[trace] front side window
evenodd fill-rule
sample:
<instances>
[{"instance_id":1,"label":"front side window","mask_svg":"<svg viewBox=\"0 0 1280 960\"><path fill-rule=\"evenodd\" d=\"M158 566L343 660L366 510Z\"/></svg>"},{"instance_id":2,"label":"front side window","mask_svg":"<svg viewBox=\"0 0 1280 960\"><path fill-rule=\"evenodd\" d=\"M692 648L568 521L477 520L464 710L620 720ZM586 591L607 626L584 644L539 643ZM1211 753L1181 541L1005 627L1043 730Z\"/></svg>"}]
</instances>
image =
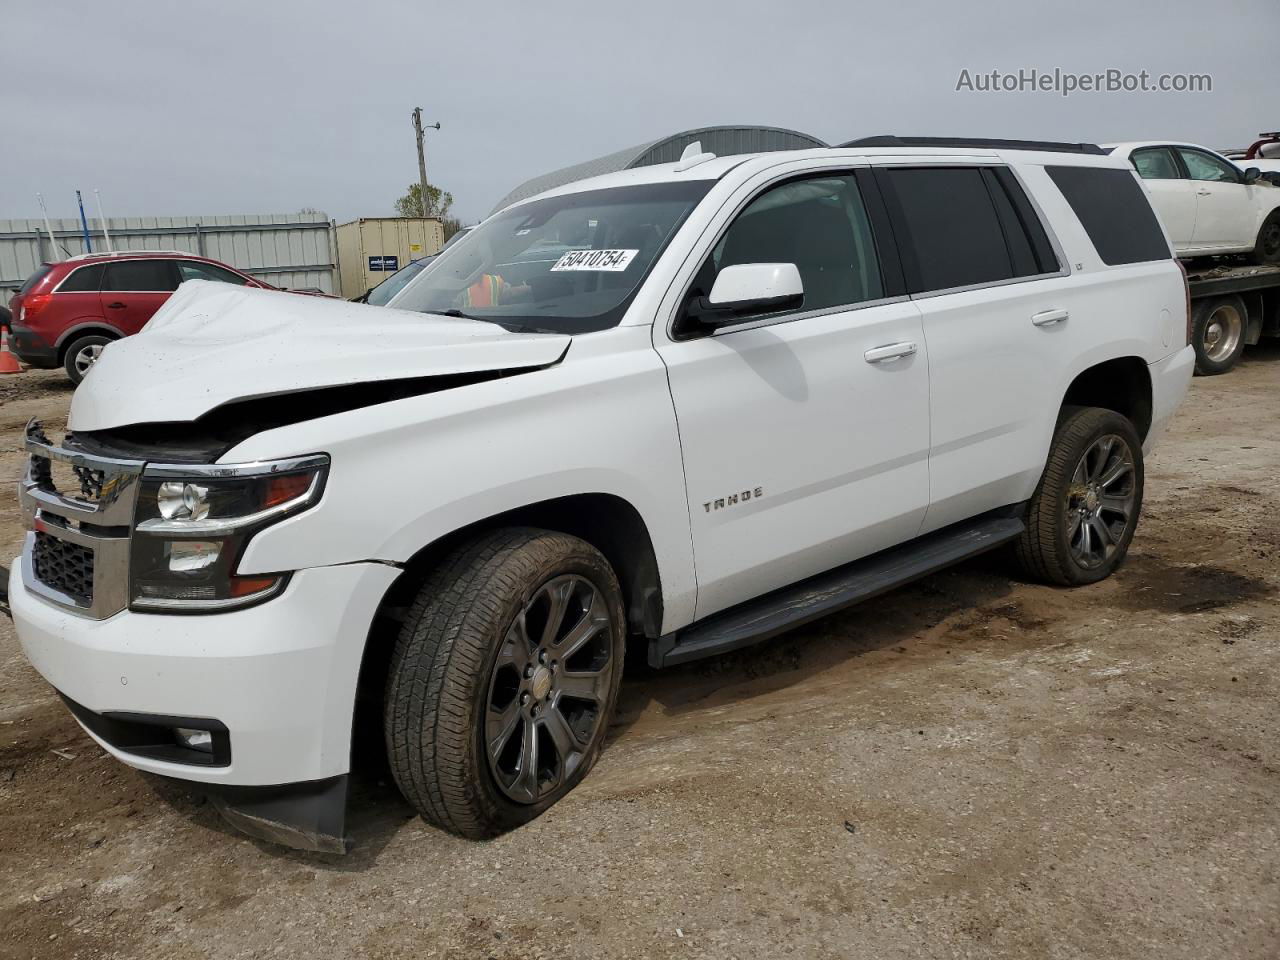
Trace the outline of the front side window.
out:
<instances>
[{"instance_id":1,"label":"front side window","mask_svg":"<svg viewBox=\"0 0 1280 960\"><path fill-rule=\"evenodd\" d=\"M772 188L758 196L740 213L703 263L691 286L689 297L708 296L720 270L730 266L755 263L795 263L803 283L802 311L810 311L855 304L884 296L883 283L868 216L853 174L843 174L792 181Z\"/></svg>"},{"instance_id":2,"label":"front side window","mask_svg":"<svg viewBox=\"0 0 1280 960\"><path fill-rule=\"evenodd\" d=\"M1179 153L1187 169L1190 179L1201 181L1214 181L1238 183L1242 180L1238 170L1226 161L1201 151L1179 148Z\"/></svg>"},{"instance_id":3,"label":"front side window","mask_svg":"<svg viewBox=\"0 0 1280 960\"><path fill-rule=\"evenodd\" d=\"M176 261L182 281L191 280L208 280L239 285L244 285L248 283L248 279L229 270L210 264L194 261Z\"/></svg>"},{"instance_id":4,"label":"front side window","mask_svg":"<svg viewBox=\"0 0 1280 960\"><path fill-rule=\"evenodd\" d=\"M1171 150L1164 147L1135 150L1130 156L1130 160L1141 178L1145 180L1170 180L1181 179L1181 175Z\"/></svg>"},{"instance_id":5,"label":"front side window","mask_svg":"<svg viewBox=\"0 0 1280 960\"><path fill-rule=\"evenodd\" d=\"M178 277L171 261L160 259L145 259L108 263L102 287L102 291L121 292L169 292L175 290L178 284Z\"/></svg>"},{"instance_id":6,"label":"front side window","mask_svg":"<svg viewBox=\"0 0 1280 960\"><path fill-rule=\"evenodd\" d=\"M395 308L460 316L497 323L509 329L581 334L617 325L650 268L684 220L712 186L712 180L626 186L567 194L521 204L490 218L443 252L396 299Z\"/></svg>"}]
</instances>

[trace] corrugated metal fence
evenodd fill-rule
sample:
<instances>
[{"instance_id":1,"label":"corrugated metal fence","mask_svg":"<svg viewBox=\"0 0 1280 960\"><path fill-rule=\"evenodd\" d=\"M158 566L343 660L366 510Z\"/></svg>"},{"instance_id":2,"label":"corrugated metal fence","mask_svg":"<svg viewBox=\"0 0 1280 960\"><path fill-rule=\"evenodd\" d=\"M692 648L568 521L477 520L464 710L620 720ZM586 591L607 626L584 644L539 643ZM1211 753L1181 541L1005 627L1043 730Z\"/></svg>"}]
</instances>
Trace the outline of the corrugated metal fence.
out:
<instances>
[{"instance_id":1,"label":"corrugated metal fence","mask_svg":"<svg viewBox=\"0 0 1280 960\"><path fill-rule=\"evenodd\" d=\"M185 217L107 218L107 225L115 250L179 250L219 260L281 288L318 288L328 293L337 293L336 265L337 259L333 225L325 213L311 213ZM79 219L50 219L59 249L52 258L43 219L0 219L0 289L16 289L40 263L86 252ZM99 219L88 221L94 253L107 251Z\"/></svg>"}]
</instances>

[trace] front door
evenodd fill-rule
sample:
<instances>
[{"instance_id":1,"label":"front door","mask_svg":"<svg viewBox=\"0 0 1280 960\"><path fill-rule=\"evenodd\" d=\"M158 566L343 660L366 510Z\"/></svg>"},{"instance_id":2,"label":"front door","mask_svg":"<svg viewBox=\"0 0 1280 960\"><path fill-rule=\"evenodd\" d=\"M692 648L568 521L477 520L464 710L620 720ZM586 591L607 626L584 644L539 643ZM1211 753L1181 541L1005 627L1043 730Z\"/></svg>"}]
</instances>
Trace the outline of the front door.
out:
<instances>
[{"instance_id":1,"label":"front door","mask_svg":"<svg viewBox=\"0 0 1280 960\"><path fill-rule=\"evenodd\" d=\"M138 332L178 286L179 277L173 261L159 258L140 259L108 262L100 292L100 300L104 317L127 336Z\"/></svg>"},{"instance_id":2,"label":"front door","mask_svg":"<svg viewBox=\"0 0 1280 960\"><path fill-rule=\"evenodd\" d=\"M804 285L804 304L792 311L758 316L712 333L678 326L673 336L657 332L658 349L667 366L683 450L698 586L698 618L915 536L928 502L929 389L927 357L919 310L905 298L887 303L875 243L855 176L842 172L791 180L765 189L744 207L706 256L685 300L709 293L719 269L742 263L796 263Z\"/></svg>"},{"instance_id":3,"label":"front door","mask_svg":"<svg viewBox=\"0 0 1280 960\"><path fill-rule=\"evenodd\" d=\"M1243 182L1241 174L1232 164L1206 151L1180 147L1178 151L1185 165L1197 198L1197 207L1194 243L1197 248L1219 247L1241 249L1253 246L1255 238L1253 232L1255 220L1248 187Z\"/></svg>"}]
</instances>

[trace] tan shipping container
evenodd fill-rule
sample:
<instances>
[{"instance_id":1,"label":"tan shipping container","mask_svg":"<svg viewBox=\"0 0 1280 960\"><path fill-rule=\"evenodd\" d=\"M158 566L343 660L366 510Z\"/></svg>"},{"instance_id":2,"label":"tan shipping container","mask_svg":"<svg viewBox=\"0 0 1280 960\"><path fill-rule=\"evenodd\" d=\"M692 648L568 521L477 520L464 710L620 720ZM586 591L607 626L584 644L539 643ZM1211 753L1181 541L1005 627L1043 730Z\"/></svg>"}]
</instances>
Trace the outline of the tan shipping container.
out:
<instances>
[{"instance_id":1,"label":"tan shipping container","mask_svg":"<svg viewBox=\"0 0 1280 960\"><path fill-rule=\"evenodd\" d=\"M436 218L362 218L336 227L341 296L348 299L361 295L412 261L437 254L444 244L442 222Z\"/></svg>"}]
</instances>

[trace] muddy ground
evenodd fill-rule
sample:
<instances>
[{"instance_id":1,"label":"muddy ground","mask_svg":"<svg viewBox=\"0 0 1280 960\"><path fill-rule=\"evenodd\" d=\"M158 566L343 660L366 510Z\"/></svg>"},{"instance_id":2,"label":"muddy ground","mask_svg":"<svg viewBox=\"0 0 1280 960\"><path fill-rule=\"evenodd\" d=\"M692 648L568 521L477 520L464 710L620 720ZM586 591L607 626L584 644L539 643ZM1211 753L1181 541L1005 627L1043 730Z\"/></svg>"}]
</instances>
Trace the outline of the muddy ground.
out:
<instances>
[{"instance_id":1,"label":"muddy ground","mask_svg":"<svg viewBox=\"0 0 1280 960\"><path fill-rule=\"evenodd\" d=\"M1148 464L1147 508L1128 564L1110 581L1074 592L1016 583L994 557L968 564L797 632L764 648L663 673L632 672L623 687L621 714L597 769L577 791L535 823L489 844L463 842L423 825L373 770L362 777L353 806L355 850L346 858L290 852L234 834L200 798L116 763L88 740L21 656L9 621L0 619L0 957L877 958L921 957L1280 958L1280 348L1255 349L1233 374L1197 380L1171 434ZM21 538L12 488L20 463L13 449L22 422L37 413L59 430L71 393L58 374L0 377L0 544L11 558Z\"/></svg>"}]
</instances>

